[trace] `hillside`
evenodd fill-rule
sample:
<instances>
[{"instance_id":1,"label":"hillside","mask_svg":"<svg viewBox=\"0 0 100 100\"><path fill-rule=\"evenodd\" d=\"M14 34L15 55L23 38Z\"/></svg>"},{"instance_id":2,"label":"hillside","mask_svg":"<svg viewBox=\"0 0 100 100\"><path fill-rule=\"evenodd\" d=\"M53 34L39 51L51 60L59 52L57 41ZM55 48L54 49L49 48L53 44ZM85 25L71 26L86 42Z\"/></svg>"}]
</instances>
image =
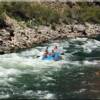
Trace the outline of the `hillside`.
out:
<instances>
[{"instance_id":1,"label":"hillside","mask_svg":"<svg viewBox=\"0 0 100 100\"><path fill-rule=\"evenodd\" d=\"M2 21L3 13L5 13L19 21L21 20L25 21L28 26L35 25L40 25L40 24L44 25L48 25L56 23L58 24L63 22L64 23L68 24L76 22L79 23L89 22L96 23L100 23L100 3L93 2L95 3L89 2L79 2L75 3L69 2L66 3L62 2L45 2L41 3L31 2L1 2L0 5L0 22L2 27Z\"/></svg>"},{"instance_id":2,"label":"hillside","mask_svg":"<svg viewBox=\"0 0 100 100\"><path fill-rule=\"evenodd\" d=\"M66 39L70 37L94 37L99 36L100 32L100 3L92 2L65 2L67 3L61 2L44 2L40 3L34 2L1 2L0 5L0 54L1 54L18 51L21 49L30 48L33 46L39 45L42 43L44 43L49 41L62 39Z\"/></svg>"}]
</instances>

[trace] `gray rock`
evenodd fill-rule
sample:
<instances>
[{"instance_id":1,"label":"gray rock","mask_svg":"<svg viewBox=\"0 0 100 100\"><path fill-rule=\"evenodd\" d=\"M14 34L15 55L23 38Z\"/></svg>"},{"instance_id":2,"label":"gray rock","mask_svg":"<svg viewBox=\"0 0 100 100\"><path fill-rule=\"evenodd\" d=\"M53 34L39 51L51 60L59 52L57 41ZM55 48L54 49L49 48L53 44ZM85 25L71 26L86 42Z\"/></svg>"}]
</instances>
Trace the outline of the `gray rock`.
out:
<instances>
[{"instance_id":1,"label":"gray rock","mask_svg":"<svg viewBox=\"0 0 100 100\"><path fill-rule=\"evenodd\" d=\"M9 32L4 29L3 29L1 30L0 31L0 36L9 36L11 34Z\"/></svg>"},{"instance_id":2,"label":"gray rock","mask_svg":"<svg viewBox=\"0 0 100 100\"><path fill-rule=\"evenodd\" d=\"M86 29L85 25L78 24L73 26L73 30L77 32L84 32Z\"/></svg>"}]
</instances>

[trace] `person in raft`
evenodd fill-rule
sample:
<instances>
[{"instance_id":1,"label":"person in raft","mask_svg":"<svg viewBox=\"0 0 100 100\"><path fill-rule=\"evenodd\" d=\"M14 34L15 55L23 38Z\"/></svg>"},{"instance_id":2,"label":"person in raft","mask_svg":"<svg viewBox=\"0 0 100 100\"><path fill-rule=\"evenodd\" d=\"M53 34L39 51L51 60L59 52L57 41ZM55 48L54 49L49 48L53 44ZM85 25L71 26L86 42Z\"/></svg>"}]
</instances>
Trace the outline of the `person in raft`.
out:
<instances>
[{"instance_id":1,"label":"person in raft","mask_svg":"<svg viewBox=\"0 0 100 100\"><path fill-rule=\"evenodd\" d=\"M54 52L57 53L61 54L62 56L64 53L64 51L59 49L58 50L58 46L55 46L53 49Z\"/></svg>"},{"instance_id":2,"label":"person in raft","mask_svg":"<svg viewBox=\"0 0 100 100\"><path fill-rule=\"evenodd\" d=\"M52 51L52 55L54 60L57 61L61 59L61 56L60 51L57 46L55 46Z\"/></svg>"},{"instance_id":3,"label":"person in raft","mask_svg":"<svg viewBox=\"0 0 100 100\"><path fill-rule=\"evenodd\" d=\"M46 48L44 52L43 57L42 59L46 59L46 58L55 60L56 61L60 60L61 59L62 59L60 50L59 50L57 46L55 46L52 50L51 54L48 50L48 47Z\"/></svg>"},{"instance_id":4,"label":"person in raft","mask_svg":"<svg viewBox=\"0 0 100 100\"><path fill-rule=\"evenodd\" d=\"M41 59L44 59L48 57L49 52L48 51L48 47L47 47L44 52L43 54L43 58Z\"/></svg>"},{"instance_id":5,"label":"person in raft","mask_svg":"<svg viewBox=\"0 0 100 100\"><path fill-rule=\"evenodd\" d=\"M43 60L47 58L50 59L54 59L55 57L55 53L57 52L52 49L52 52L50 52L48 51L48 47L47 47L44 52L43 55L42 60L43 58Z\"/></svg>"}]
</instances>

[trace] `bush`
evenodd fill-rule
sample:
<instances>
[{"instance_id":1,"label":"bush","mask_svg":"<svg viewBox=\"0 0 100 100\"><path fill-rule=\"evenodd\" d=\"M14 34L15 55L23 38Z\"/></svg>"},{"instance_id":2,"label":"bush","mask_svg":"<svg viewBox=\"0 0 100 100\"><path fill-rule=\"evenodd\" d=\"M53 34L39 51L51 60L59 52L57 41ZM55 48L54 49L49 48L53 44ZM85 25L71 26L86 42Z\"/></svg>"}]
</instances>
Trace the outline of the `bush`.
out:
<instances>
[{"instance_id":1,"label":"bush","mask_svg":"<svg viewBox=\"0 0 100 100\"><path fill-rule=\"evenodd\" d=\"M74 20L77 20L79 23L84 22L82 23L87 22L89 22L100 23L100 6L97 6L93 4L95 3L83 2L79 2L75 4L74 4L71 8L69 4L63 4L59 3L51 4L47 3L41 4L34 2L1 2L0 5L0 15L1 13L0 18L3 12L7 13L10 16L14 18L19 21L21 20L25 21L28 26L30 27L35 25L39 25L41 24L43 25L58 24L63 22L67 24L72 23L73 23Z\"/></svg>"}]
</instances>

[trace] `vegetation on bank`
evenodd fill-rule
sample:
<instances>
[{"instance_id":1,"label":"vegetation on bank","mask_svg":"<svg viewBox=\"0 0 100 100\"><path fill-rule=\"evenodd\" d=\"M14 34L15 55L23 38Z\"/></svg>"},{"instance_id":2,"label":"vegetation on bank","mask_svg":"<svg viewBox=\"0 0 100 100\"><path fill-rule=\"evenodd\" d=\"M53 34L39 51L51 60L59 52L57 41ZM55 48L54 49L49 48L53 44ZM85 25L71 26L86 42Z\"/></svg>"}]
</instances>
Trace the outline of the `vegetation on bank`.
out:
<instances>
[{"instance_id":1,"label":"vegetation on bank","mask_svg":"<svg viewBox=\"0 0 100 100\"><path fill-rule=\"evenodd\" d=\"M67 3L42 3L42 4L34 2L0 2L0 25L3 24L3 20L2 20L4 12L5 13L10 16L18 20L19 21L25 21L27 25L27 26L31 27L35 25L40 25L40 24L44 25L48 25L52 24L53 25L63 23L61 22L68 24L75 22L81 23L88 22L96 23L100 23L100 5L96 5L95 3L83 2L79 2L74 4L69 2Z\"/></svg>"}]
</instances>

